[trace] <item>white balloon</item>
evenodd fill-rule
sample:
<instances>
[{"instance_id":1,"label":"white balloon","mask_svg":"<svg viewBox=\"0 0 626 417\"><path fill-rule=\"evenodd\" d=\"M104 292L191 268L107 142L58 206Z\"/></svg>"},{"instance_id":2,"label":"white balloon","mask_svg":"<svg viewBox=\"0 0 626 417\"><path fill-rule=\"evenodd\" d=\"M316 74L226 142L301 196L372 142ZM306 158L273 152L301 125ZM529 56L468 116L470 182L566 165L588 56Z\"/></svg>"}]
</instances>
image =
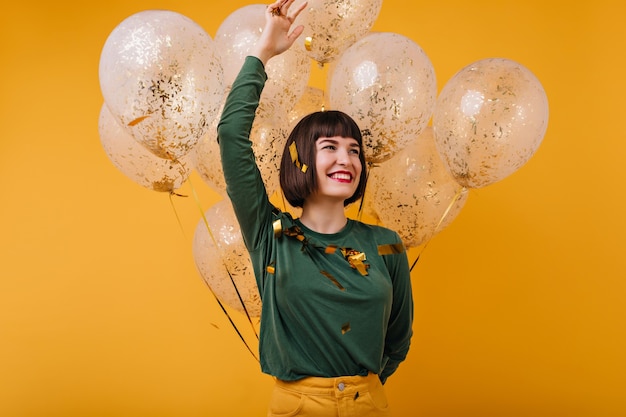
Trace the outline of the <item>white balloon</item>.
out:
<instances>
[{"instance_id":1,"label":"white balloon","mask_svg":"<svg viewBox=\"0 0 626 417\"><path fill-rule=\"evenodd\" d=\"M371 169L370 174L372 192L367 197L366 202L373 207L380 222L398 232L406 247L415 247L425 243L451 223L463 207L467 198L467 190L456 182L447 170L437 151L431 127L427 127L423 133L390 159L379 166Z\"/></svg>"},{"instance_id":2,"label":"white balloon","mask_svg":"<svg viewBox=\"0 0 626 417\"><path fill-rule=\"evenodd\" d=\"M99 132L101 143L108 157L117 169L134 182L150 190L162 192L172 192L181 187L191 173L193 165L192 160L193 151L176 161L160 158L149 151L139 143L122 128L104 103L101 109L99 120Z\"/></svg>"},{"instance_id":3,"label":"white balloon","mask_svg":"<svg viewBox=\"0 0 626 417\"><path fill-rule=\"evenodd\" d=\"M413 138L417 137L428 124L435 104L437 88L434 69L428 57L419 45L404 36L393 33L371 33L357 42L344 52L335 64L330 83L330 101L332 108L343 111L353 117L363 133L364 149L366 159L373 163L383 162L400 150Z\"/></svg>"},{"instance_id":4,"label":"white balloon","mask_svg":"<svg viewBox=\"0 0 626 417\"><path fill-rule=\"evenodd\" d=\"M260 317L262 305L253 270L230 200L226 199L217 203L204 213L209 227L204 223L204 219L200 220L195 230L193 245L193 254L196 266L203 279L222 303L241 312L247 311L249 317Z\"/></svg>"},{"instance_id":5,"label":"white balloon","mask_svg":"<svg viewBox=\"0 0 626 417\"><path fill-rule=\"evenodd\" d=\"M540 82L527 68L512 60L500 58L491 58L478 61L463 68L446 83L440 94L434 111L433 124L437 147L449 170L459 183L470 188L479 188L501 180L519 169L533 156L542 141L547 128L548 116L548 102L546 94Z\"/></svg>"},{"instance_id":6,"label":"white balloon","mask_svg":"<svg viewBox=\"0 0 626 417\"><path fill-rule=\"evenodd\" d=\"M284 147L288 137L287 127L284 118L264 117L264 112L258 112L251 131L250 136L252 143L252 148L256 157L256 161L266 188L267 194L271 196L279 187L279 174L282 156L284 152Z\"/></svg>"},{"instance_id":7,"label":"white balloon","mask_svg":"<svg viewBox=\"0 0 626 417\"><path fill-rule=\"evenodd\" d=\"M297 17L295 24L305 26L301 37L310 57L322 65L333 61L339 57L344 51L369 32L378 16L382 5L382 0L308 0L307 8ZM297 2L291 7L295 8L303 2Z\"/></svg>"},{"instance_id":8,"label":"white balloon","mask_svg":"<svg viewBox=\"0 0 626 417\"><path fill-rule=\"evenodd\" d=\"M192 153L194 167L203 181L214 190L220 194L227 199L226 187L222 165L221 161L221 157L217 135L217 127L221 113L221 109L217 116L203 137L199 141Z\"/></svg>"},{"instance_id":9,"label":"white balloon","mask_svg":"<svg viewBox=\"0 0 626 417\"><path fill-rule=\"evenodd\" d=\"M289 111L287 116L288 118L287 122L290 130L305 116L311 113L324 110L325 109L329 109L329 99L323 90L315 87L307 86L303 94L300 99L293 108Z\"/></svg>"},{"instance_id":10,"label":"white balloon","mask_svg":"<svg viewBox=\"0 0 626 417\"><path fill-rule=\"evenodd\" d=\"M191 151L214 117L224 91L222 67L214 47L214 42L202 28L190 19L175 12L160 10L147 10L128 17L117 26L108 37L101 53L99 68L100 85L106 104L125 130L152 152L159 157L175 160Z\"/></svg>"},{"instance_id":11,"label":"white balloon","mask_svg":"<svg viewBox=\"0 0 626 417\"><path fill-rule=\"evenodd\" d=\"M224 79L226 87L230 87L238 74L245 59L250 54L261 35L265 25L265 11L267 6L262 4L243 6L230 14L222 23L216 32L215 41L224 70ZM290 49L268 61L265 68L268 78L261 96L260 107L269 114L284 114L294 106L306 88L310 73L310 61L302 46L294 44Z\"/></svg>"}]
</instances>

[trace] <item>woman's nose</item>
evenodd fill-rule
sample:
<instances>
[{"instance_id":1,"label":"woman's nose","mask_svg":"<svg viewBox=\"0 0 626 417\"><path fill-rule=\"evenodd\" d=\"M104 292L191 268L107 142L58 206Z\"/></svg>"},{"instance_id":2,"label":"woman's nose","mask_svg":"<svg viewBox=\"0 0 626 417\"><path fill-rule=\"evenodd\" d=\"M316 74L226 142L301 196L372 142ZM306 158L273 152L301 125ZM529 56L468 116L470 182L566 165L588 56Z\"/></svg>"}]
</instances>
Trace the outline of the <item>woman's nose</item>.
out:
<instances>
[{"instance_id":1,"label":"woman's nose","mask_svg":"<svg viewBox=\"0 0 626 417\"><path fill-rule=\"evenodd\" d=\"M350 156L347 150L346 150L341 149L337 154L337 162L339 165L346 166L350 163Z\"/></svg>"}]
</instances>

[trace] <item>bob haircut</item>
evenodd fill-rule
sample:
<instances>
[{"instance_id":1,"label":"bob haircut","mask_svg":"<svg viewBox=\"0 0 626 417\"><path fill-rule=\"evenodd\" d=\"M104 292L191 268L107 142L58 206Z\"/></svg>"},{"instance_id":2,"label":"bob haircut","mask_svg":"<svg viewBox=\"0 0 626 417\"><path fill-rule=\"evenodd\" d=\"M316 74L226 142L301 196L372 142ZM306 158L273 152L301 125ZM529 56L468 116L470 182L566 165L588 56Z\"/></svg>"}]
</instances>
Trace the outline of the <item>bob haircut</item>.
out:
<instances>
[{"instance_id":1,"label":"bob haircut","mask_svg":"<svg viewBox=\"0 0 626 417\"><path fill-rule=\"evenodd\" d=\"M302 207L306 199L317 189L316 156L316 140L321 137L344 137L356 139L359 146L359 157L362 167L361 173L356 191L352 196L344 201L344 207L358 200L364 195L367 179L367 172L361 131L355 121L348 115L339 110L313 112L301 119L294 128L288 138L282 155L279 179L285 197L293 207ZM305 173L292 161L289 149L292 143L296 144L298 160L300 164L306 164L308 168Z\"/></svg>"}]
</instances>

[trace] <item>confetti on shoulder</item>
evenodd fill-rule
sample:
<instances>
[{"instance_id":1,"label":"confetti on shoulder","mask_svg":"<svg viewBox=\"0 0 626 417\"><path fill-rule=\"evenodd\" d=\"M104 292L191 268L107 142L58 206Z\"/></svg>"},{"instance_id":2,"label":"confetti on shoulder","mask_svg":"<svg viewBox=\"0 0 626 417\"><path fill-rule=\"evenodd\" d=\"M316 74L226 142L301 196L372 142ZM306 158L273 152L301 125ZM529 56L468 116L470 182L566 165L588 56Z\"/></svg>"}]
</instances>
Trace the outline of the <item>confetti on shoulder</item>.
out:
<instances>
[{"instance_id":1,"label":"confetti on shoulder","mask_svg":"<svg viewBox=\"0 0 626 417\"><path fill-rule=\"evenodd\" d=\"M405 246L401 243L396 243L398 244L393 244L379 245L378 248L378 253L379 255L383 255L400 254L406 251Z\"/></svg>"}]
</instances>

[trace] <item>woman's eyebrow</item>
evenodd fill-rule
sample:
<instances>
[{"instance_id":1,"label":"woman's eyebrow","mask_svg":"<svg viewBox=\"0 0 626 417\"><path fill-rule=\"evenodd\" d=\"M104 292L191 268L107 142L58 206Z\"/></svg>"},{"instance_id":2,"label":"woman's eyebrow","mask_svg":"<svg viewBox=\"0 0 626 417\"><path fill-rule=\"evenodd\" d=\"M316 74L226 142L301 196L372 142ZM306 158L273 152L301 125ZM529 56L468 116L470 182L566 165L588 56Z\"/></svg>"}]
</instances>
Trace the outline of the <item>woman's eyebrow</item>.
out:
<instances>
[{"instance_id":1,"label":"woman's eyebrow","mask_svg":"<svg viewBox=\"0 0 626 417\"><path fill-rule=\"evenodd\" d=\"M339 142L339 140L331 138L325 138L321 139L321 138L316 142L321 143L328 142L334 144L338 144ZM358 142L354 139L353 141L350 141L349 146L354 147L359 147L359 146Z\"/></svg>"},{"instance_id":2,"label":"woman's eyebrow","mask_svg":"<svg viewBox=\"0 0 626 417\"><path fill-rule=\"evenodd\" d=\"M316 142L317 146L323 146L327 144L336 145L338 144L338 141L333 139L327 138L323 139L321 139Z\"/></svg>"}]
</instances>

